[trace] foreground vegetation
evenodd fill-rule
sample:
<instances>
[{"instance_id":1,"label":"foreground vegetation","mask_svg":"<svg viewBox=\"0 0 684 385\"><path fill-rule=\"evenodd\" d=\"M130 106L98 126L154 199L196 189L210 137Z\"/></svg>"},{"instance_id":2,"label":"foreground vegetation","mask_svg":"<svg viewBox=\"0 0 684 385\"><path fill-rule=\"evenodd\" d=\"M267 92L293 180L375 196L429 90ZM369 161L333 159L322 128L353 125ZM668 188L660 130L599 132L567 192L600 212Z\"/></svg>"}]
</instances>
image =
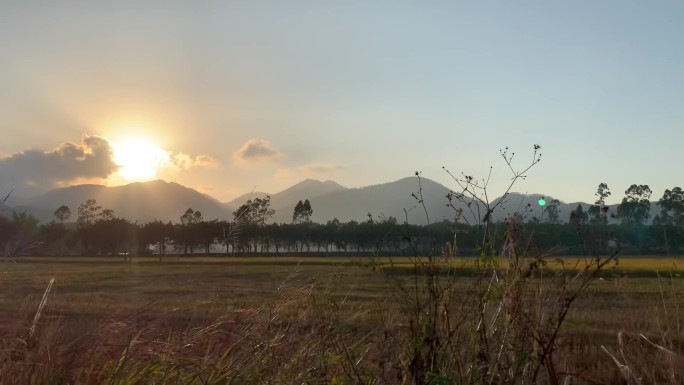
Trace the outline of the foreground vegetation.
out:
<instances>
[{"instance_id":1,"label":"foreground vegetation","mask_svg":"<svg viewBox=\"0 0 684 385\"><path fill-rule=\"evenodd\" d=\"M415 276L396 270L416 263L412 258L177 258L134 258L124 263L121 258L21 257L0 264L2 342L5 347L0 355L0 383L108 383L131 384L164 383L193 384L262 383L302 383L375 384L525 383L534 378L541 383L613 383L625 377L602 346L648 384L681 380L678 366L667 367L636 337L642 332L651 342L675 351L682 351L680 297L683 289L678 259L628 258L610 261L580 296L574 296L586 267L584 258L567 258L530 271L532 259L525 261L513 284L500 285L467 269L482 262L477 259L439 260L440 274ZM548 354L543 355L544 344L568 300L574 304ZM500 260L486 274L496 273L501 281L512 278L513 262ZM449 296L437 295L441 302L431 304L429 288L441 288ZM490 298L481 310L480 284ZM51 291L44 297L50 278L55 278ZM660 276L644 277L647 270L659 272ZM47 299L37 318L36 312L43 297ZM617 340L619 331L624 331L622 345Z\"/></svg>"},{"instance_id":2,"label":"foreground vegetation","mask_svg":"<svg viewBox=\"0 0 684 385\"><path fill-rule=\"evenodd\" d=\"M28 244L32 218L16 215L5 237L6 255L1 271L3 323L0 383L139 384L405 384L409 385L466 384L678 383L684 381L682 347L681 273L678 259L620 259L621 251L648 250L657 238L664 241L664 255L680 249L684 211L684 192L677 188L659 202L662 210L654 226L647 226L650 190L646 185L632 185L618 210L621 227L610 227L603 199L611 193L601 184L590 217L575 209L568 224L527 222L522 212L495 223L491 217L511 189L542 158L537 144L530 164L518 172L512 165L513 154L507 148L500 152L513 176L500 201L490 203L487 192L489 178L453 178L461 189L446 196L457 223L445 222L419 227L389 219L362 223L313 225L307 219L312 209L307 201L298 206L291 225L268 225L269 199L255 199L236 211L234 223L207 222L189 208L178 225L155 222L137 227L89 201L81 207L75 237L65 237L63 221L69 208L59 208L60 224L53 224L55 243ZM207 255L218 242L230 253L308 251L316 238L318 250L348 251L354 244L358 253L374 250L364 258L307 258L251 256L247 258L182 258L164 255L166 243L173 243L174 251L189 255L200 244ZM49 246L63 253L69 241L102 255L115 255L119 258L25 257ZM420 173L416 173L419 190L412 195L430 223L423 198ZM156 258L139 258L153 243L159 248ZM466 204L471 209L472 225L455 202ZM582 257L558 258L566 252L576 252Z\"/></svg>"}]
</instances>

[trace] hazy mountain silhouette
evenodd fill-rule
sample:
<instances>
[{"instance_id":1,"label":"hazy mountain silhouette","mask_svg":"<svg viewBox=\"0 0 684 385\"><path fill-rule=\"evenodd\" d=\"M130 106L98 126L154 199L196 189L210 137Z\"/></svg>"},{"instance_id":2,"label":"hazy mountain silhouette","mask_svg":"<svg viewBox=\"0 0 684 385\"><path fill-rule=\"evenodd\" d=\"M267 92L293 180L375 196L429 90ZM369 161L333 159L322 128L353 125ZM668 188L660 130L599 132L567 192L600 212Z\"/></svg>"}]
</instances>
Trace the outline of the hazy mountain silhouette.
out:
<instances>
[{"instance_id":1,"label":"hazy mountain silhouette","mask_svg":"<svg viewBox=\"0 0 684 385\"><path fill-rule=\"evenodd\" d=\"M538 203L539 199L544 198L548 205L555 197L539 194L532 194L510 193L504 202L498 207L493 216L493 220L498 220L516 212L521 213L526 220L532 220L536 218L542 222L548 222L548 212L542 212L542 208ZM569 223L572 212L580 205L586 214L593 204L582 202L572 202L568 203L560 201L559 208L558 223ZM620 223L620 219L616 219L618 204L607 205L608 209L608 224ZM651 202L650 216L646 223L650 224L654 216L660 212L660 208L656 202ZM496 198L493 203L497 203L500 198Z\"/></svg>"},{"instance_id":2,"label":"hazy mountain silhouette","mask_svg":"<svg viewBox=\"0 0 684 385\"><path fill-rule=\"evenodd\" d=\"M387 183L357 188L346 188L332 181L305 180L271 196L272 206L276 211L273 221L280 223L290 223L295 205L300 200L310 199L313 210L312 221L322 223L336 218L343 222L368 220L368 212L376 220L393 216L401 223L406 219L413 224L425 224L428 220L432 223L455 217L455 211L447 206L447 195L450 191L447 187L425 178L421 178L424 207L417 200L419 189L418 178L414 176ZM15 199L7 205L0 206L0 215L9 216L13 210L24 211L33 215L43 222L54 220L53 212L61 205L70 206L72 213L71 222L77 218L77 207L88 199L96 199L100 206L113 209L116 215L142 223L156 219L177 222L187 208L201 211L205 220L220 219L232 220L232 212L250 198L262 198L268 194L261 192L247 193L227 203L221 203L212 197L176 183L158 181L134 183L125 186L109 187L98 185L82 185L56 189L29 199ZM548 203L555 198L538 194L511 193L502 204L497 207L492 216L495 222L515 213L520 213L527 220L538 219L544 222L548 221L548 216L537 203L542 196ZM567 223L573 210L580 204L586 213L591 205L587 203L570 203L560 202L558 223ZM465 203L454 201L455 207L463 209L463 218L472 224L478 223L471 210L477 215L476 206L468 207ZM613 217L617 212L617 205L610 205L609 210L609 223L619 222ZM651 217L659 212L659 208L652 202ZM498 203L498 198L492 201L492 206Z\"/></svg>"},{"instance_id":3,"label":"hazy mountain silhouette","mask_svg":"<svg viewBox=\"0 0 684 385\"><path fill-rule=\"evenodd\" d=\"M368 220L368 212L372 215L375 221L379 218L394 216L401 222L405 219L404 209L408 210L408 215L410 223L426 223L425 211L420 207L412 208L417 205L416 199L412 197L412 193L418 193L418 186L417 177L410 177L393 182L359 188L341 189L309 198L313 211L312 220L316 222L324 222L336 218L343 222L352 220L359 221ZM438 221L453 217L452 213L445 206L448 188L430 180L423 178L423 195L430 221ZM295 200L288 205L273 206L278 210L275 218L277 222L291 222Z\"/></svg>"},{"instance_id":4,"label":"hazy mountain silhouette","mask_svg":"<svg viewBox=\"0 0 684 385\"><path fill-rule=\"evenodd\" d=\"M242 195L228 202L222 203L222 206L231 212L235 211L239 207L251 199L261 198L265 198L270 193L260 192L250 192Z\"/></svg>"},{"instance_id":5,"label":"hazy mountain silhouette","mask_svg":"<svg viewBox=\"0 0 684 385\"><path fill-rule=\"evenodd\" d=\"M231 217L230 212L217 201L199 192L176 183L158 180L149 182L134 183L123 186L109 187L98 185L82 185L52 190L44 194L21 201L15 209L33 214L41 221L46 222L54 219L52 214L60 205L66 205L70 207L72 214L71 221L76 219L78 206L88 199L96 199L98 204L105 208L113 209L116 216L124 217L134 221L145 222L157 219L164 221L172 221L177 222L188 207L201 212L206 220L219 219L227 219Z\"/></svg>"},{"instance_id":6,"label":"hazy mountain silhouette","mask_svg":"<svg viewBox=\"0 0 684 385\"><path fill-rule=\"evenodd\" d=\"M309 199L329 193L348 189L333 181L328 180L323 182L311 179L307 179L279 192L271 195L271 207L277 210L275 218L276 222L287 222L291 221L291 217L295 206L298 201ZM261 192L245 194L223 205L233 211L244 203L249 199L262 198L269 194ZM289 213L289 220L285 219L280 219L286 217L285 213Z\"/></svg>"}]
</instances>

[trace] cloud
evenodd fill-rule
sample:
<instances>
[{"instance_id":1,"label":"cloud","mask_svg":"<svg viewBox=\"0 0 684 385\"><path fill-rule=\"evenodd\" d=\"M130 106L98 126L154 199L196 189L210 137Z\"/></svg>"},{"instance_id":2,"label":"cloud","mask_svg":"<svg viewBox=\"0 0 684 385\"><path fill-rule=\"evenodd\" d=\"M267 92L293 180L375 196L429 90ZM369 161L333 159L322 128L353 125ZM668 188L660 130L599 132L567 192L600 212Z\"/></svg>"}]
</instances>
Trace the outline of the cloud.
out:
<instances>
[{"instance_id":1,"label":"cloud","mask_svg":"<svg viewBox=\"0 0 684 385\"><path fill-rule=\"evenodd\" d=\"M0 159L0 181L8 187L27 190L43 190L64 184L69 181L76 180L104 180L120 168L113 160L114 150L110 143L104 138L94 135L83 135L82 144L64 143L49 151L31 149Z\"/></svg>"},{"instance_id":2,"label":"cloud","mask_svg":"<svg viewBox=\"0 0 684 385\"><path fill-rule=\"evenodd\" d=\"M282 169L277 172L276 177L282 179L289 179L294 177L301 178L323 178L330 177L338 173L345 168L337 164L323 163L313 163L311 164L306 164L295 167Z\"/></svg>"},{"instance_id":3,"label":"cloud","mask_svg":"<svg viewBox=\"0 0 684 385\"><path fill-rule=\"evenodd\" d=\"M219 166L220 162L216 159L208 155L202 155L192 156L181 152L173 154L170 158L170 163L172 167L178 170L185 170L198 167L215 167Z\"/></svg>"},{"instance_id":4,"label":"cloud","mask_svg":"<svg viewBox=\"0 0 684 385\"><path fill-rule=\"evenodd\" d=\"M233 154L234 159L240 161L255 162L264 161L268 162L277 160L282 156L281 152L275 148L269 143L262 139L252 139L248 141L239 149Z\"/></svg>"},{"instance_id":5,"label":"cloud","mask_svg":"<svg viewBox=\"0 0 684 385\"><path fill-rule=\"evenodd\" d=\"M197 186L196 185L196 190L202 193L209 194L214 192L217 190L211 185L201 184Z\"/></svg>"},{"instance_id":6,"label":"cloud","mask_svg":"<svg viewBox=\"0 0 684 385\"><path fill-rule=\"evenodd\" d=\"M218 167L221 163L216 159L208 155L199 155L195 157L195 161L194 163L196 167Z\"/></svg>"}]
</instances>

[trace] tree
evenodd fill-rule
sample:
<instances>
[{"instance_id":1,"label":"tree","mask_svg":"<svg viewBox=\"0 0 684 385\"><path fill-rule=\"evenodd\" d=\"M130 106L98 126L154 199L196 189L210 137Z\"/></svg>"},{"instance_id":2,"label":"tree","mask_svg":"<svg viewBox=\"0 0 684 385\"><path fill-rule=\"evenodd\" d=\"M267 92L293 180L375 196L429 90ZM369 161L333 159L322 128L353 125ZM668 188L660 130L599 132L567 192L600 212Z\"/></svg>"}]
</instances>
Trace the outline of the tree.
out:
<instances>
[{"instance_id":1,"label":"tree","mask_svg":"<svg viewBox=\"0 0 684 385\"><path fill-rule=\"evenodd\" d=\"M10 242L6 243L6 251L11 253L20 251L30 245L34 240L36 233L37 235L39 221L30 214L23 212L18 212L14 211L11 220L15 228L8 231L14 235L10 238Z\"/></svg>"},{"instance_id":2,"label":"tree","mask_svg":"<svg viewBox=\"0 0 684 385\"><path fill-rule=\"evenodd\" d=\"M11 221L3 216L0 216L0 246L2 246L2 252L4 256L12 254L14 250L14 242L19 232L19 227L16 222Z\"/></svg>"},{"instance_id":3,"label":"tree","mask_svg":"<svg viewBox=\"0 0 684 385\"><path fill-rule=\"evenodd\" d=\"M672 190L666 189L663 195L657 204L660 206L661 210L660 215L656 215L653 221L653 224L662 225L663 237L666 254L670 255L670 242L671 236L668 236L668 227L681 227L684 222L684 191L679 187L674 187Z\"/></svg>"},{"instance_id":4,"label":"tree","mask_svg":"<svg viewBox=\"0 0 684 385\"><path fill-rule=\"evenodd\" d=\"M102 207L98 205L95 199L88 199L78 207L78 215L77 222L80 227L86 227L94 224L100 214Z\"/></svg>"},{"instance_id":5,"label":"tree","mask_svg":"<svg viewBox=\"0 0 684 385\"><path fill-rule=\"evenodd\" d=\"M68 232L65 227L63 223L57 223L53 221L40 227L38 237L43 242L45 242L44 246L50 248L54 252L58 252L61 256L64 251L64 246Z\"/></svg>"},{"instance_id":6,"label":"tree","mask_svg":"<svg viewBox=\"0 0 684 385\"><path fill-rule=\"evenodd\" d=\"M204 221L202 214L200 211L195 211L193 215L192 222L192 223L196 224L200 223Z\"/></svg>"},{"instance_id":7,"label":"tree","mask_svg":"<svg viewBox=\"0 0 684 385\"><path fill-rule=\"evenodd\" d=\"M622 201L617 210L618 217L625 223L629 223L637 225L641 225L648 220L650 211L650 197L652 192L648 185L640 185L632 184L625 192L625 196Z\"/></svg>"},{"instance_id":8,"label":"tree","mask_svg":"<svg viewBox=\"0 0 684 385\"><path fill-rule=\"evenodd\" d=\"M252 200L248 200L248 201L233 212L234 218L234 222L239 223L252 223L254 220Z\"/></svg>"},{"instance_id":9,"label":"tree","mask_svg":"<svg viewBox=\"0 0 684 385\"><path fill-rule=\"evenodd\" d=\"M191 208L188 208L180 218L181 225L176 228L174 232L174 238L178 243L183 244L184 254L188 254L188 249L192 254L193 247L201 241L199 241L201 229L199 225L204 221L200 211L195 211Z\"/></svg>"},{"instance_id":10,"label":"tree","mask_svg":"<svg viewBox=\"0 0 684 385\"><path fill-rule=\"evenodd\" d=\"M301 223L310 222L313 211L310 203L308 199L306 199L305 202L299 201L294 209L293 218L293 223Z\"/></svg>"},{"instance_id":11,"label":"tree","mask_svg":"<svg viewBox=\"0 0 684 385\"><path fill-rule=\"evenodd\" d=\"M672 190L666 189L663 195L658 202L661 209L660 217L660 223L664 225L674 225L678 227L682 226L684 223L684 191L679 187L674 187Z\"/></svg>"},{"instance_id":12,"label":"tree","mask_svg":"<svg viewBox=\"0 0 684 385\"><path fill-rule=\"evenodd\" d=\"M67 220L70 218L71 214L70 208L65 205L61 205L54 213L54 215L60 222L62 224Z\"/></svg>"},{"instance_id":13,"label":"tree","mask_svg":"<svg viewBox=\"0 0 684 385\"><path fill-rule=\"evenodd\" d=\"M295 224L300 223L301 219L301 213L303 210L303 203L300 199L297 204L295 206L293 214L293 218L292 222Z\"/></svg>"},{"instance_id":14,"label":"tree","mask_svg":"<svg viewBox=\"0 0 684 385\"><path fill-rule=\"evenodd\" d=\"M600 183L595 194L598 198L595 202L595 204L600 205L605 205L605 198L609 197L611 194L610 190L607 184L605 183Z\"/></svg>"},{"instance_id":15,"label":"tree","mask_svg":"<svg viewBox=\"0 0 684 385\"><path fill-rule=\"evenodd\" d=\"M276 211L270 208L271 202L271 198L269 194L264 198L257 198L253 201L255 212L255 219L256 223L260 226L265 226L265 223L274 215Z\"/></svg>"},{"instance_id":16,"label":"tree","mask_svg":"<svg viewBox=\"0 0 684 385\"><path fill-rule=\"evenodd\" d=\"M235 222L246 224L255 224L261 227L265 226L265 223L274 215L276 211L270 208L271 202L271 198L269 194L266 197L262 198L251 199L241 206L233 213Z\"/></svg>"},{"instance_id":17,"label":"tree","mask_svg":"<svg viewBox=\"0 0 684 385\"><path fill-rule=\"evenodd\" d=\"M588 219L588 214L584 212L583 208L582 208L581 204L578 204L575 210L572 211L570 217L570 223L576 223L581 225L586 224L586 223Z\"/></svg>"},{"instance_id":18,"label":"tree","mask_svg":"<svg viewBox=\"0 0 684 385\"><path fill-rule=\"evenodd\" d=\"M113 218L104 220L100 219L90 226L81 230L83 238L87 238L90 246L94 247L94 251L105 254L109 254L124 253L124 259L126 259L126 255L132 251L137 249L136 240L138 239L137 232L137 226L133 225L127 219L113 217Z\"/></svg>"},{"instance_id":19,"label":"tree","mask_svg":"<svg viewBox=\"0 0 684 385\"><path fill-rule=\"evenodd\" d=\"M342 247L339 233L340 233L341 224L338 218L333 218L333 220L329 220L325 225L327 240L328 243L334 245L336 250L339 251L343 248Z\"/></svg>"},{"instance_id":20,"label":"tree","mask_svg":"<svg viewBox=\"0 0 684 385\"><path fill-rule=\"evenodd\" d=\"M608 209L607 205L606 207L605 199L612 194L611 193L607 184L605 183L600 183L595 194L597 198L594 205L589 208L588 212L591 218L589 223L596 225L607 225L608 221L607 213Z\"/></svg>"},{"instance_id":21,"label":"tree","mask_svg":"<svg viewBox=\"0 0 684 385\"><path fill-rule=\"evenodd\" d=\"M99 220L101 220L106 221L114 219L114 210L112 209L104 209L99 215L98 221Z\"/></svg>"},{"instance_id":22,"label":"tree","mask_svg":"<svg viewBox=\"0 0 684 385\"><path fill-rule=\"evenodd\" d=\"M556 199L554 199L546 206L546 210L548 215L548 223L552 224L556 224L559 223L559 211L560 201Z\"/></svg>"},{"instance_id":23,"label":"tree","mask_svg":"<svg viewBox=\"0 0 684 385\"><path fill-rule=\"evenodd\" d=\"M180 218L181 222L181 225L185 226L190 224L193 222L194 218L195 212L192 208L188 208L183 215L182 214Z\"/></svg>"},{"instance_id":24,"label":"tree","mask_svg":"<svg viewBox=\"0 0 684 385\"><path fill-rule=\"evenodd\" d=\"M307 198L304 203L303 210L303 217L306 222L310 222L311 221L311 217L313 214L313 210L311 206L310 202Z\"/></svg>"},{"instance_id":25,"label":"tree","mask_svg":"<svg viewBox=\"0 0 684 385\"><path fill-rule=\"evenodd\" d=\"M165 224L158 220L147 223L140 228L140 235L144 246L156 243L161 262L161 257L165 252L165 245L171 234L172 224Z\"/></svg>"}]
</instances>

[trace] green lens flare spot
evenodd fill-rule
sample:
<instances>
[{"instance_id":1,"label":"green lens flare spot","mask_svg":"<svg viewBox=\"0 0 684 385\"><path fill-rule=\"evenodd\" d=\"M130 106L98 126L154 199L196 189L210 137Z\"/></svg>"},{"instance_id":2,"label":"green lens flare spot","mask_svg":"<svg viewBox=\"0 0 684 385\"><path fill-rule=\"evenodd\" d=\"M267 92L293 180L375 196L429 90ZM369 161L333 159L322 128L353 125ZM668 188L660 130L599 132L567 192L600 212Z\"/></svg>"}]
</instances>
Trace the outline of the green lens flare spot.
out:
<instances>
[{"instance_id":1,"label":"green lens flare spot","mask_svg":"<svg viewBox=\"0 0 684 385\"><path fill-rule=\"evenodd\" d=\"M538 205L541 206L545 206L546 204L546 202L544 198L540 198L538 201Z\"/></svg>"}]
</instances>

